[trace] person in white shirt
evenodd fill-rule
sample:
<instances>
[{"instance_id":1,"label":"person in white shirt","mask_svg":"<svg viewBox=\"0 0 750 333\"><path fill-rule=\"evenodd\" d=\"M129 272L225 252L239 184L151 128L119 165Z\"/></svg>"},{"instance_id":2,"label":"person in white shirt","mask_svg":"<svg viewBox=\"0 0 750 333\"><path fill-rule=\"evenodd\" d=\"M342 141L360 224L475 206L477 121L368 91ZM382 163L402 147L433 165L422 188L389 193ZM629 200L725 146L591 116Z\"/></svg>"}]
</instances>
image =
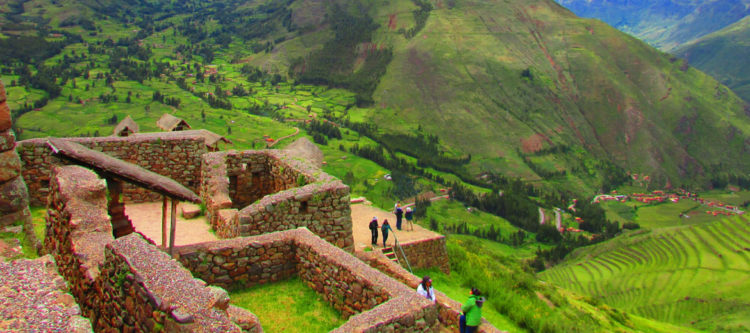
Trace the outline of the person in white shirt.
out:
<instances>
[{"instance_id":1,"label":"person in white shirt","mask_svg":"<svg viewBox=\"0 0 750 333\"><path fill-rule=\"evenodd\" d=\"M421 283L419 285L417 289L417 293L422 296L432 301L433 303L436 300L433 287L432 286L432 281L429 276L424 276Z\"/></svg>"}]
</instances>

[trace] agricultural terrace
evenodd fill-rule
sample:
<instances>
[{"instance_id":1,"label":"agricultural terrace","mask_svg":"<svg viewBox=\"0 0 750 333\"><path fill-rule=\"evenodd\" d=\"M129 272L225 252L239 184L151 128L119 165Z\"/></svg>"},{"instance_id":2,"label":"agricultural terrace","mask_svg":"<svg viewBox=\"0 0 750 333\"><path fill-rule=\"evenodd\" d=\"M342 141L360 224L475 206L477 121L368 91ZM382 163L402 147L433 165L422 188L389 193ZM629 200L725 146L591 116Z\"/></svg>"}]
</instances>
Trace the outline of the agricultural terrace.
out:
<instances>
[{"instance_id":1,"label":"agricultural terrace","mask_svg":"<svg viewBox=\"0 0 750 333\"><path fill-rule=\"evenodd\" d=\"M750 327L750 295L742 291L750 290L750 225L747 217L735 216L702 224L633 232L604 243L576 250L561 264L541 273L540 278L576 292L590 296L604 303L631 313L654 319L710 331L727 330L747 331Z\"/></svg>"}]
</instances>

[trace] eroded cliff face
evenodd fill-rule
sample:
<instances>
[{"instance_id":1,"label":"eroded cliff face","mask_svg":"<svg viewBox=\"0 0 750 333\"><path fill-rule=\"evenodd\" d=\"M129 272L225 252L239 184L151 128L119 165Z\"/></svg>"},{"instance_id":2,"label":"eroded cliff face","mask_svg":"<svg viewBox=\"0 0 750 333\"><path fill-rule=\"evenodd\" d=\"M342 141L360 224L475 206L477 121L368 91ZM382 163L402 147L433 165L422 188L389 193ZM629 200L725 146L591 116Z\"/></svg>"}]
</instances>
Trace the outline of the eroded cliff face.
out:
<instances>
[{"instance_id":1,"label":"eroded cliff face","mask_svg":"<svg viewBox=\"0 0 750 333\"><path fill-rule=\"evenodd\" d=\"M20 159L15 150L15 136L11 129L12 123L10 111L6 101L6 94L4 85L0 81L0 227L8 226L19 221L26 222L30 220L30 214L28 206L29 202L26 184L20 174L22 166Z\"/></svg>"}]
</instances>

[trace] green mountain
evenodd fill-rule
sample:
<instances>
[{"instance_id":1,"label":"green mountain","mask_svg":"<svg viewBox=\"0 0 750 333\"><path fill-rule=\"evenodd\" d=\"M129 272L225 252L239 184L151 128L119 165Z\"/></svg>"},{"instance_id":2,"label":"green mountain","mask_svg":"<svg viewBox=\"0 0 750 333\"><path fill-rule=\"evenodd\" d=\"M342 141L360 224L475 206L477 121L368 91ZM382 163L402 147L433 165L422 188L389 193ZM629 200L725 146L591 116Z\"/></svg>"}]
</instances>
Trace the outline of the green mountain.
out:
<instances>
[{"instance_id":1,"label":"green mountain","mask_svg":"<svg viewBox=\"0 0 750 333\"><path fill-rule=\"evenodd\" d=\"M11 2L4 4L3 55L5 72L28 80L40 93L38 112L21 115L18 124L29 135L44 135L64 121L75 121L68 131L103 120L96 118L71 118L72 110L52 124L45 125L41 115L84 108L93 111L87 102L110 102L117 89L81 100L86 106L75 105L75 90L55 85L70 84L75 72L55 80L53 64L72 64L100 74L115 89L119 82L138 82L146 93L168 84L194 96L197 104L179 106L182 111L212 108L247 110L247 98L210 98L196 93L231 90L231 73L248 78L252 71L242 72L243 65L255 66L274 83L288 78L294 82L345 88L355 94L357 107L346 106L344 110L321 108L337 119L368 124L369 133L388 148L414 156L433 167L469 179L482 175L500 174L553 184L569 191L589 193L624 181L626 172L650 175L659 186L685 184L708 186L716 176L743 172L750 166L749 141L750 126L742 101L712 78L600 22L577 17L552 1L385 1L371 0L322 2L309 0L258 2L240 0L209 2L113 2L41 1L37 3ZM220 66L222 83L204 82L190 90L188 76L181 80L174 74L198 73L192 63ZM72 50L95 55L96 61L73 58ZM19 60L48 66L43 68L17 68ZM158 83L152 78L156 72L166 78ZM144 106L117 104L128 110ZM41 42L43 52L31 47ZM277 102L264 99L265 107ZM169 60L170 68L158 63Z\"/></svg>"},{"instance_id":2,"label":"green mountain","mask_svg":"<svg viewBox=\"0 0 750 333\"><path fill-rule=\"evenodd\" d=\"M737 21L750 14L750 3L746 0L611 0L593 1L589 0L556 0L561 4L580 16L600 19L624 32L634 35L663 50L670 51L686 43L721 29Z\"/></svg>"},{"instance_id":3,"label":"green mountain","mask_svg":"<svg viewBox=\"0 0 750 333\"><path fill-rule=\"evenodd\" d=\"M711 75L730 88L739 96L750 102L750 15L726 28L703 37L698 40L675 49L673 53L679 57L686 59L692 65Z\"/></svg>"}]
</instances>

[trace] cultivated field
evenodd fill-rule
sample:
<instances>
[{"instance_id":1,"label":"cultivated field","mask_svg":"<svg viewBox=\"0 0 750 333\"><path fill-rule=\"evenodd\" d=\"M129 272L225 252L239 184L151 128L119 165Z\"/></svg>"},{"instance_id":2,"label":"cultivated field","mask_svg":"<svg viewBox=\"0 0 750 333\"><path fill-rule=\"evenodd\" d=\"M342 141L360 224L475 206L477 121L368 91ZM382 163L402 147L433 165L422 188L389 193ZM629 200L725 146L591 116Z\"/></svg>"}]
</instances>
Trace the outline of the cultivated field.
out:
<instances>
[{"instance_id":1,"label":"cultivated field","mask_svg":"<svg viewBox=\"0 0 750 333\"><path fill-rule=\"evenodd\" d=\"M708 223L660 229L650 232L635 232L601 244L577 250L564 263L540 274L540 278L580 293L592 296L607 304L631 313L655 319L711 331L747 331L750 327L750 295L745 291L750 290L750 224L746 217L733 217Z\"/></svg>"}]
</instances>

